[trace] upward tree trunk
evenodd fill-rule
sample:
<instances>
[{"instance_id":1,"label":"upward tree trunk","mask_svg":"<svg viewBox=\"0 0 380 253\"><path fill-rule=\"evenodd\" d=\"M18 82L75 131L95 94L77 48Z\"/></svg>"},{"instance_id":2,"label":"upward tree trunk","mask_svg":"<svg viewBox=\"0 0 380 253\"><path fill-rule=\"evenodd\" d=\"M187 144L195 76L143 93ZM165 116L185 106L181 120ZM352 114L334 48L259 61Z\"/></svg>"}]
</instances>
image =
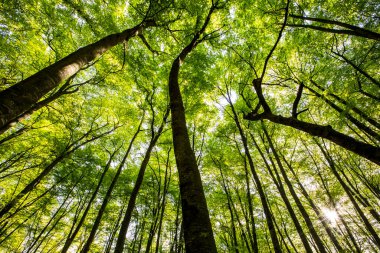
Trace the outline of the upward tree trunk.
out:
<instances>
[{"instance_id":1,"label":"upward tree trunk","mask_svg":"<svg viewBox=\"0 0 380 253\"><path fill-rule=\"evenodd\" d=\"M317 233L311 220L308 213L307 212L295 191L292 184L287 176L287 175L279 157L276 150L275 149L271 139L264 125L262 127L267 140L272 152L273 152L276 161L280 169L280 171L284 179L286 184L288 187L289 191L293 198L302 215L309 230L317 246L319 251L323 253L327 253L327 252L323 243L320 237ZM339 245L339 250L342 250L340 246Z\"/></svg>"},{"instance_id":2,"label":"upward tree trunk","mask_svg":"<svg viewBox=\"0 0 380 253\"><path fill-rule=\"evenodd\" d=\"M184 234L186 253L192 253L207 252L212 253L217 252L208 211L206 200L204 193L201 179L195 155L191 147L185 119L185 112L179 85L178 77L181 63L185 60L186 56L194 49L199 42L200 35L204 32L213 12L217 6L213 5L210 10L201 30L196 33L189 45L184 48L180 54L174 61L171 68L169 79L169 89L170 105L172 121L172 133L176 162L179 175L180 189L181 196Z\"/></svg>"},{"instance_id":3,"label":"upward tree trunk","mask_svg":"<svg viewBox=\"0 0 380 253\"><path fill-rule=\"evenodd\" d=\"M103 54L104 53L111 48L137 35L146 27L155 25L154 21L149 20L143 22L132 28L122 31L124 32L109 35L94 43L81 48L62 59L14 85L0 93L0 128L6 127L19 117L19 115L27 111L42 98L42 97L55 88L63 81L69 78L78 72L86 65Z\"/></svg>"},{"instance_id":4,"label":"upward tree trunk","mask_svg":"<svg viewBox=\"0 0 380 253\"><path fill-rule=\"evenodd\" d=\"M112 194L112 192L114 188L121 173L122 169L131 150L134 141L141 130L141 127L143 122L143 118L142 118L139 125L137 130L134 134L130 142L127 150L115 174L104 198L101 206L98 212L97 216L95 220L89 236L86 242L81 251L81 253L84 253L89 252L92 243L95 237L95 235L100 225L100 223L106 207L107 206Z\"/></svg>"},{"instance_id":5,"label":"upward tree trunk","mask_svg":"<svg viewBox=\"0 0 380 253\"><path fill-rule=\"evenodd\" d=\"M150 159L151 153L159 138L162 133L164 127L166 123L166 120L169 114L169 110L167 110L165 114L162 122L157 132L153 135L146 152L143 160L141 164L139 172L133 189L131 193L126 212L122 222L117 241L114 253L121 253L123 252L125 240L127 232L132 215L133 209L134 209L138 193L141 187L146 169ZM152 126L153 129L153 123Z\"/></svg>"},{"instance_id":6,"label":"upward tree trunk","mask_svg":"<svg viewBox=\"0 0 380 253\"><path fill-rule=\"evenodd\" d=\"M305 234L301 225L286 193L282 182L276 167L273 161L270 157L270 161L272 165L273 169L273 171L262 151L253 137L254 136L251 136L253 141L263 160L267 169L283 200L291 218L296 228L298 234L304 246L306 252L312 253L313 251L308 241L306 234ZM269 150L266 150L269 157L270 153ZM324 251L320 251L324 253L326 252Z\"/></svg>"},{"instance_id":7,"label":"upward tree trunk","mask_svg":"<svg viewBox=\"0 0 380 253\"><path fill-rule=\"evenodd\" d=\"M103 172L102 173L97 185L94 191L91 196L90 200L89 200L85 209L78 223L78 224L71 234L69 234L69 236L64 244L64 245L61 251L62 253L66 253L73 242L75 238L82 226L85 220L94 200L103 182L103 180L109 168L113 158L117 151L116 149L111 155L108 162L105 167Z\"/></svg>"},{"instance_id":8,"label":"upward tree trunk","mask_svg":"<svg viewBox=\"0 0 380 253\"><path fill-rule=\"evenodd\" d=\"M271 212L264 190L257 172L256 171L249 149L246 136L240 123L237 114L230 98L228 96L228 101L230 105L233 115L234 120L239 131L240 136L243 144L245 153L247 157L249 166L251 170L253 177L263 208L266 219L267 225L271 236L272 242L274 248L274 252L278 253L282 252L281 247L279 241L277 237L274 219Z\"/></svg>"}]
</instances>

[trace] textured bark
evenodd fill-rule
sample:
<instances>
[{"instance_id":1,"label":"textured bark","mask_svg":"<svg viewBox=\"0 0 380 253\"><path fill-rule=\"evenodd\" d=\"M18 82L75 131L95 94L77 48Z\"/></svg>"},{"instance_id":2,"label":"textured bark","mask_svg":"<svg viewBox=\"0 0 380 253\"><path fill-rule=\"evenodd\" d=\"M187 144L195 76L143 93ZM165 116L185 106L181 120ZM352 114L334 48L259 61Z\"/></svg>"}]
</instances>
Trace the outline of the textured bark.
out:
<instances>
[{"instance_id":1,"label":"textured bark","mask_svg":"<svg viewBox=\"0 0 380 253\"><path fill-rule=\"evenodd\" d=\"M192 51L199 42L200 35L204 32L214 10L217 6L212 6L204 24L200 31L196 33L189 45L184 48L180 54L174 61L171 68L169 79L169 92L172 121L172 133L176 162L179 175L180 189L182 205L183 224L184 232L185 245L187 253L194 253L205 252L212 253L217 252L205 196L199 171L195 155L191 147L185 119L185 112L179 85L178 77L181 63L185 60L186 56Z\"/></svg>"},{"instance_id":2,"label":"textured bark","mask_svg":"<svg viewBox=\"0 0 380 253\"><path fill-rule=\"evenodd\" d=\"M146 27L155 25L154 21L145 21L134 27L123 31L123 32L110 35L94 43L81 48L53 64L45 68L5 90L0 92L0 128L7 126L22 114L27 111L42 98L42 97L55 88L63 81L74 75L89 63L97 58L111 48L137 35Z\"/></svg>"}]
</instances>

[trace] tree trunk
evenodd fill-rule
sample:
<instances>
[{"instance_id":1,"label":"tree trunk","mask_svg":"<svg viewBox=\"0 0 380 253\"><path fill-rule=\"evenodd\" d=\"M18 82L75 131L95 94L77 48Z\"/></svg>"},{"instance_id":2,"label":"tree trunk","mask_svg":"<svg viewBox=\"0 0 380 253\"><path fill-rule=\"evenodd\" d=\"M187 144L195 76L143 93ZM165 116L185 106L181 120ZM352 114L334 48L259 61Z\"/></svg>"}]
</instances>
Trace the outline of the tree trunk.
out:
<instances>
[{"instance_id":1,"label":"tree trunk","mask_svg":"<svg viewBox=\"0 0 380 253\"><path fill-rule=\"evenodd\" d=\"M146 20L134 27L123 31L123 32L110 35L94 43L81 48L55 63L43 69L24 80L23 80L7 89L0 92L0 128L8 125L18 118L20 114L22 114L27 111L42 98L42 97L55 88L63 81L69 78L81 70L86 65L100 56L111 48L139 34L146 27L153 26L156 24L151 20Z\"/></svg>"},{"instance_id":2,"label":"tree trunk","mask_svg":"<svg viewBox=\"0 0 380 253\"><path fill-rule=\"evenodd\" d=\"M295 191L292 184L286 174L284 167L283 167L280 159L275 149L271 139L264 125L262 126L263 130L270 147L274 155L276 161L280 169L281 173L290 192L296 204L302 215L311 234L313 239L315 242L319 251L323 253L327 253L327 252L323 243L321 239L317 233L307 212Z\"/></svg>"},{"instance_id":3,"label":"tree trunk","mask_svg":"<svg viewBox=\"0 0 380 253\"><path fill-rule=\"evenodd\" d=\"M86 242L81 251L81 253L84 253L89 251L92 243L94 239L99 226L106 207L111 197L112 192L121 173L122 169L124 166L126 160L130 152L134 141L141 130L141 126L143 122L144 117L142 117L142 118L136 132L134 134L130 142L127 150L122 160L119 165L117 170L107 191L97 215L92 228L89 236Z\"/></svg>"},{"instance_id":4,"label":"tree trunk","mask_svg":"<svg viewBox=\"0 0 380 253\"><path fill-rule=\"evenodd\" d=\"M193 253L204 252L215 253L217 252L205 196L199 171L195 155L191 147L186 123L184 107L180 90L178 78L181 63L185 60L186 56L194 49L199 42L200 35L204 32L213 12L217 8L213 4L200 31L197 32L188 46L186 46L175 60L172 65L169 77L169 93L172 122L172 133L176 162L179 175L180 189L182 205L182 210L184 234L185 244L187 253Z\"/></svg>"},{"instance_id":5,"label":"tree trunk","mask_svg":"<svg viewBox=\"0 0 380 253\"><path fill-rule=\"evenodd\" d=\"M264 162L271 177L279 192L281 197L284 202L288 212L296 228L298 234L305 248L306 253L307 252L312 253L313 251L308 241L306 234L305 234L294 210L288 198L283 185L281 181L281 179L273 162L271 158L271 163L273 167L273 171L260 148L253 137L252 139ZM269 154L269 152L267 149L267 153ZM324 251L320 251L324 253L326 252Z\"/></svg>"},{"instance_id":6,"label":"tree trunk","mask_svg":"<svg viewBox=\"0 0 380 253\"><path fill-rule=\"evenodd\" d=\"M115 150L111 155L107 164L106 164L95 189L90 198L78 224L74 230L67 239L61 251L62 253L66 253L74 240L79 231L83 224L91 207L92 203L97 195L98 192L102 184L104 178L109 168L111 163L114 156L118 150Z\"/></svg>"},{"instance_id":7,"label":"tree trunk","mask_svg":"<svg viewBox=\"0 0 380 253\"><path fill-rule=\"evenodd\" d=\"M274 224L274 219L270 210L265 193L260 180L256 171L248 146L247 139L245 135L241 125L239 121L238 116L231 101L228 96L228 101L230 105L233 115L234 120L238 129L244 147L245 153L247 157L249 166L251 170L259 195L262 204L268 227L272 241L273 246L276 253L281 253L282 251L276 234L276 230Z\"/></svg>"},{"instance_id":8,"label":"tree trunk","mask_svg":"<svg viewBox=\"0 0 380 253\"><path fill-rule=\"evenodd\" d=\"M169 109L167 109L165 113L161 124L159 128L155 134L154 131L152 122L152 126L152 138L147 149L142 162L140 168L135 184L130 196L128 203L127 209L124 217L122 221L114 253L121 253L123 252L126 235L135 205L138 193L141 187L146 169L150 159L151 153L163 131L167 118L169 114Z\"/></svg>"}]
</instances>

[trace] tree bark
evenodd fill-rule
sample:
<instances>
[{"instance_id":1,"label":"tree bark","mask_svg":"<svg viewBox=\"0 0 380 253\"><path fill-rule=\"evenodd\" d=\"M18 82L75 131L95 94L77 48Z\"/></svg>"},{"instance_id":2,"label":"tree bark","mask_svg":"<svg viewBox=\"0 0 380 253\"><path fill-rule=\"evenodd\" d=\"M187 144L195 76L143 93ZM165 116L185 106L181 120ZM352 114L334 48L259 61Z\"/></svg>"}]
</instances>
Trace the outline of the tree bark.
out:
<instances>
[{"instance_id":1,"label":"tree bark","mask_svg":"<svg viewBox=\"0 0 380 253\"><path fill-rule=\"evenodd\" d=\"M205 196L199 171L195 155L191 147L186 123L184 107L180 90L178 78L181 63L185 60L186 56L194 49L199 42L200 35L204 32L213 12L217 6L213 5L210 9L202 28L195 35L190 43L186 46L175 60L172 65L169 77L169 93L172 122L172 133L176 162L179 175L180 189L182 205L183 224L184 232L185 245L187 253L195 253L204 252L215 253L217 252Z\"/></svg>"}]
</instances>

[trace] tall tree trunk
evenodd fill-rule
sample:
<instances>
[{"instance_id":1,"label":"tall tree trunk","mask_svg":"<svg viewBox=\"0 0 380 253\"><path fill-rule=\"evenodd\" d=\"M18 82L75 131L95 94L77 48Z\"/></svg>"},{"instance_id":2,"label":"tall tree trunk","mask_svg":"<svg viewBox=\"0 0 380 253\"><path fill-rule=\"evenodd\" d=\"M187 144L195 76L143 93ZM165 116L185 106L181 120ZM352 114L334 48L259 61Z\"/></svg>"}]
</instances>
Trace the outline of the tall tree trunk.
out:
<instances>
[{"instance_id":1,"label":"tall tree trunk","mask_svg":"<svg viewBox=\"0 0 380 253\"><path fill-rule=\"evenodd\" d=\"M172 65L169 77L169 93L172 122L172 133L176 162L179 175L181 199L182 203L182 211L184 234L185 244L187 253L191 253L206 252L213 253L217 252L205 196L195 154L191 147L186 123L184 107L180 90L178 78L181 64L189 53L194 49L199 42L200 36L205 30L210 20L211 15L217 6L213 5L210 10L202 27L195 35L190 43L186 46L175 60Z\"/></svg>"},{"instance_id":2,"label":"tall tree trunk","mask_svg":"<svg viewBox=\"0 0 380 253\"><path fill-rule=\"evenodd\" d=\"M98 192L102 184L104 178L109 168L111 163L114 156L118 150L115 150L110 156L109 160L105 166L103 171L100 177L97 185L89 200L85 209L75 229L74 230L67 239L61 251L62 253L66 253L74 240L79 231L83 224L91 207L92 203L97 195Z\"/></svg>"},{"instance_id":3,"label":"tall tree trunk","mask_svg":"<svg viewBox=\"0 0 380 253\"><path fill-rule=\"evenodd\" d=\"M127 150L122 160L119 165L117 170L107 191L97 215L92 228L89 236L86 242L81 251L81 253L84 253L89 251L92 243L95 237L97 231L100 225L101 220L105 210L111 197L112 193L113 190L121 173L127 158L131 150L133 143L137 137L137 136L141 130L142 123L143 123L144 118L143 116L136 131L134 134L130 142Z\"/></svg>"},{"instance_id":4,"label":"tall tree trunk","mask_svg":"<svg viewBox=\"0 0 380 253\"><path fill-rule=\"evenodd\" d=\"M280 169L281 173L290 192L296 204L302 215L311 234L313 239L315 242L319 251L323 253L327 253L327 252L323 243L321 239L317 233L307 212L295 191L292 184L287 176L284 168L278 155L276 150L275 149L271 139L264 125L262 126L263 130L270 147L274 155L276 161Z\"/></svg>"},{"instance_id":5,"label":"tall tree trunk","mask_svg":"<svg viewBox=\"0 0 380 253\"><path fill-rule=\"evenodd\" d=\"M111 247L112 249L113 242L117 234L118 228L119 230L120 223L122 219L124 211L125 203L123 203L122 208L121 208L117 218L116 222L114 222L111 232L109 234L107 242L104 248L104 253L108 253L111 252Z\"/></svg>"},{"instance_id":6,"label":"tall tree trunk","mask_svg":"<svg viewBox=\"0 0 380 253\"><path fill-rule=\"evenodd\" d=\"M151 153L163 131L167 118L169 114L169 107L165 113L161 124L159 128L156 133L154 133L153 124L151 129L152 133L151 140L145 154L142 162L140 168L135 184L130 196L126 212L122 221L114 253L121 253L123 252L126 235L135 205L138 193L141 187L146 169L150 159Z\"/></svg>"},{"instance_id":7,"label":"tall tree trunk","mask_svg":"<svg viewBox=\"0 0 380 253\"><path fill-rule=\"evenodd\" d=\"M240 123L236 112L228 93L226 98L230 105L233 115L234 120L239 132L244 148L245 153L247 157L249 166L251 170L256 186L263 208L271 238L275 253L279 253L282 252L276 233L276 229L273 221L274 219L270 210L264 190L258 175L255 168L248 146L247 139Z\"/></svg>"},{"instance_id":8,"label":"tall tree trunk","mask_svg":"<svg viewBox=\"0 0 380 253\"><path fill-rule=\"evenodd\" d=\"M288 198L283 185L281 179L273 162L270 158L273 169L273 171L260 148L253 137L254 136L251 136L253 141L263 160L271 177L279 192L281 197L284 202L288 212L296 228L298 234L304 246L306 252L312 253L313 251L308 241L306 234L305 234L294 210ZM269 152L267 149L267 153L269 154ZM326 251L322 251L320 252L324 252Z\"/></svg>"},{"instance_id":9,"label":"tall tree trunk","mask_svg":"<svg viewBox=\"0 0 380 253\"><path fill-rule=\"evenodd\" d=\"M116 45L120 44L141 33L144 28L155 25L155 22L151 20L145 20L133 28L131 28L123 31L123 32L110 35L94 43L81 48L55 63L43 69L31 76L23 80L7 89L0 92L0 128L8 125L18 118L19 115L28 110L50 91L57 87L62 81L69 78L81 70L85 66L100 56L108 50Z\"/></svg>"}]
</instances>

